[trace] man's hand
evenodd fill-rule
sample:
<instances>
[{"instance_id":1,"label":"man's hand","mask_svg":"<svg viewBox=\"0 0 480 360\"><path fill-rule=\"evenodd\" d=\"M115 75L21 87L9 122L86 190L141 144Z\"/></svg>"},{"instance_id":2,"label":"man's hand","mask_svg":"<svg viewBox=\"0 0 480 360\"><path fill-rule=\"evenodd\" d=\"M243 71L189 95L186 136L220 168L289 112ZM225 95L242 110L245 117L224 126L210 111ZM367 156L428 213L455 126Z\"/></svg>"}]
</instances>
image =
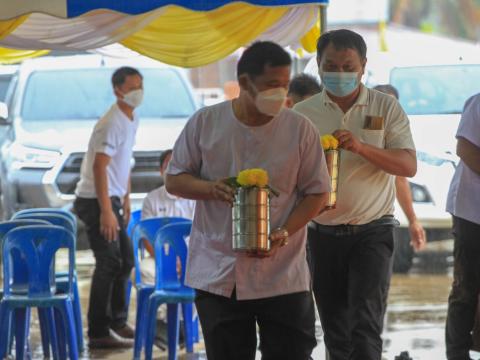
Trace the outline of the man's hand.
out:
<instances>
[{"instance_id":1,"label":"man's hand","mask_svg":"<svg viewBox=\"0 0 480 360\"><path fill-rule=\"evenodd\" d=\"M269 252L254 252L248 253L248 257L264 258L272 256L278 248L282 247L288 244L288 240L289 232L284 228L277 228L270 233L269 238L271 242L271 246Z\"/></svg>"},{"instance_id":2,"label":"man's hand","mask_svg":"<svg viewBox=\"0 0 480 360\"><path fill-rule=\"evenodd\" d=\"M212 199L222 201L227 203L231 206L233 206L235 195L235 189L225 183L225 179L210 182L210 187L209 192Z\"/></svg>"},{"instance_id":3,"label":"man's hand","mask_svg":"<svg viewBox=\"0 0 480 360\"><path fill-rule=\"evenodd\" d=\"M118 237L118 231L120 230L118 222L114 213L111 209L110 211L102 211L100 217L100 232L105 238L108 242L116 241Z\"/></svg>"},{"instance_id":4,"label":"man's hand","mask_svg":"<svg viewBox=\"0 0 480 360\"><path fill-rule=\"evenodd\" d=\"M409 229L411 241L410 243L413 248L417 251L422 250L426 245L426 237L425 232L422 226L419 222L415 221L409 224Z\"/></svg>"},{"instance_id":5,"label":"man's hand","mask_svg":"<svg viewBox=\"0 0 480 360\"><path fill-rule=\"evenodd\" d=\"M131 204L129 195L124 196L123 211L124 226L128 226L129 221L131 216Z\"/></svg>"},{"instance_id":6,"label":"man's hand","mask_svg":"<svg viewBox=\"0 0 480 360\"><path fill-rule=\"evenodd\" d=\"M333 135L339 142L339 147L346 150L351 152L357 154L360 152L363 145L363 143L358 140L350 131L346 130L336 130L333 134Z\"/></svg>"}]
</instances>

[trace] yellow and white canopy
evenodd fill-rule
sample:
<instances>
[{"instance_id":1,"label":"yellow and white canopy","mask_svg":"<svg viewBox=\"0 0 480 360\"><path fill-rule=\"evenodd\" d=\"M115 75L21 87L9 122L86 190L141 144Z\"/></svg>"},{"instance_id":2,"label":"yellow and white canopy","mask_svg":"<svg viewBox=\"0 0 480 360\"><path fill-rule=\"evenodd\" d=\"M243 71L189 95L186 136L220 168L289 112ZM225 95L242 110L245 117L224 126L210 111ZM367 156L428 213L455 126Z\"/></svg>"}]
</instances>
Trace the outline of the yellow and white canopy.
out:
<instances>
[{"instance_id":1,"label":"yellow and white canopy","mask_svg":"<svg viewBox=\"0 0 480 360\"><path fill-rule=\"evenodd\" d=\"M11 63L20 61L27 57L43 55L49 50L88 50L102 48L117 43L137 52L166 63L183 67L194 67L214 62L257 39L276 41L281 45L313 51L319 32L318 15L319 5L326 5L328 1L296 0L264 0L248 1L206 0L28 0L19 1L0 0L0 63Z\"/></svg>"}]
</instances>

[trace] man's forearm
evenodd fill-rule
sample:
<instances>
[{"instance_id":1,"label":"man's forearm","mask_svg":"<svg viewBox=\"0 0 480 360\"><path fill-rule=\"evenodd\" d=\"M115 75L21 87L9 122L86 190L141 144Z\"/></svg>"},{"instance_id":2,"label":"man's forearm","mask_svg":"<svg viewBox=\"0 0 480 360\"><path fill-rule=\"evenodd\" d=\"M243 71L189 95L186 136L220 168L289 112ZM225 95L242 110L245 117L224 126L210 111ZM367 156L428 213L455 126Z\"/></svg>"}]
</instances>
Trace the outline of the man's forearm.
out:
<instances>
[{"instance_id":1,"label":"man's forearm","mask_svg":"<svg viewBox=\"0 0 480 360\"><path fill-rule=\"evenodd\" d=\"M393 175L408 177L412 177L416 174L417 166L415 151L404 149L383 149L364 143L361 148L359 155L386 172Z\"/></svg>"},{"instance_id":2,"label":"man's forearm","mask_svg":"<svg viewBox=\"0 0 480 360\"><path fill-rule=\"evenodd\" d=\"M412 223L416 221L416 215L413 208L411 191L409 186L408 181L405 177L397 176L395 180L396 190L396 196L399 204L407 218L409 223Z\"/></svg>"},{"instance_id":3,"label":"man's forearm","mask_svg":"<svg viewBox=\"0 0 480 360\"><path fill-rule=\"evenodd\" d=\"M211 199L211 195L210 190L209 181L203 180L196 177L186 173L177 175L173 175L167 174L165 177L165 185L168 193L187 199L200 200L206 200Z\"/></svg>"},{"instance_id":4,"label":"man's forearm","mask_svg":"<svg viewBox=\"0 0 480 360\"><path fill-rule=\"evenodd\" d=\"M480 176L480 148L475 145L463 137L459 137L457 145L457 154L466 165L474 172Z\"/></svg>"},{"instance_id":5,"label":"man's forearm","mask_svg":"<svg viewBox=\"0 0 480 360\"><path fill-rule=\"evenodd\" d=\"M94 164L93 171L94 177L94 181L97 197L101 211L112 211L111 203L108 192L108 180L106 167L99 165Z\"/></svg>"},{"instance_id":6,"label":"man's forearm","mask_svg":"<svg viewBox=\"0 0 480 360\"><path fill-rule=\"evenodd\" d=\"M327 203L328 197L328 193L324 193L320 194L310 194L304 197L297 205L289 216L285 223L282 227L286 229L290 235L293 234L303 227L312 219L320 213L320 211L324 209Z\"/></svg>"}]
</instances>

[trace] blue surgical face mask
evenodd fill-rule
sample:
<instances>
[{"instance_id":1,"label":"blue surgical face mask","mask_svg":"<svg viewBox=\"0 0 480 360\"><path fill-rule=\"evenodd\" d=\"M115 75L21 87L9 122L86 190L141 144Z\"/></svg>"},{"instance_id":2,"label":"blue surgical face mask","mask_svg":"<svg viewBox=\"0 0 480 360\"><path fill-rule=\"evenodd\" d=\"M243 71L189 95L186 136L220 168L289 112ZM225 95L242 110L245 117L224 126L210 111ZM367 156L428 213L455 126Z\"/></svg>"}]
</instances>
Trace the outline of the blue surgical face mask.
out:
<instances>
[{"instance_id":1,"label":"blue surgical face mask","mask_svg":"<svg viewBox=\"0 0 480 360\"><path fill-rule=\"evenodd\" d=\"M349 95L355 91L359 85L358 72L320 72L322 83L328 92L335 96L340 97L344 97Z\"/></svg>"}]
</instances>

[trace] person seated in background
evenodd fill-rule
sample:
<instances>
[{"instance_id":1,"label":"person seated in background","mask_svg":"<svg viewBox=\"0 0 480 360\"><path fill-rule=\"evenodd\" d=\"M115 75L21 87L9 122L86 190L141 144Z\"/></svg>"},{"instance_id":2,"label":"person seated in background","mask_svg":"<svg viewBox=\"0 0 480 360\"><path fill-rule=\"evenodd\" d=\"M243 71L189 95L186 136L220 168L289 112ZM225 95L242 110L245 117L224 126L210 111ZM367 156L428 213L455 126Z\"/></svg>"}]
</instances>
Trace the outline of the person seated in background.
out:
<instances>
[{"instance_id":1,"label":"person seated in background","mask_svg":"<svg viewBox=\"0 0 480 360\"><path fill-rule=\"evenodd\" d=\"M192 220L195 208L195 201L178 197L168 193L164 185L148 193L143 202L141 216L141 220L158 217L181 217ZM140 270L142 282L148 284L155 284L155 267L154 250L148 241L144 241L143 243L150 256L143 259L140 263ZM160 306L157 317L157 329L155 343L160 349L166 349L168 344L167 335L166 310L166 306ZM160 157L160 173L163 178L172 156L172 149L163 151ZM182 330L180 332L180 345L184 344L184 335ZM180 273L179 262L177 268ZM179 328L183 330L183 325Z\"/></svg>"},{"instance_id":2,"label":"person seated in background","mask_svg":"<svg viewBox=\"0 0 480 360\"><path fill-rule=\"evenodd\" d=\"M302 73L293 77L290 82L287 94L286 107L291 108L297 103L306 99L322 91L322 87L315 77L304 73Z\"/></svg>"},{"instance_id":3,"label":"person seated in background","mask_svg":"<svg viewBox=\"0 0 480 360\"><path fill-rule=\"evenodd\" d=\"M192 220L195 208L195 201L178 197L167 192L166 187L163 185L158 188L148 193L143 202L141 216L141 220L157 217L181 217ZM144 245L151 257L144 258L141 263L141 272L143 283L152 284L155 282L155 271L154 250L148 242L144 240ZM172 149L163 151L160 157L160 174L163 177L172 156Z\"/></svg>"},{"instance_id":4,"label":"person seated in background","mask_svg":"<svg viewBox=\"0 0 480 360\"><path fill-rule=\"evenodd\" d=\"M414 210L412 196L409 184L407 178L399 176L395 177L396 197L398 202L408 220L411 246L417 251L423 249L426 244L426 237L425 232L421 224L419 223ZM398 90L393 86L389 84L383 84L373 87L373 89L392 96L398 100L399 96Z\"/></svg>"}]
</instances>

